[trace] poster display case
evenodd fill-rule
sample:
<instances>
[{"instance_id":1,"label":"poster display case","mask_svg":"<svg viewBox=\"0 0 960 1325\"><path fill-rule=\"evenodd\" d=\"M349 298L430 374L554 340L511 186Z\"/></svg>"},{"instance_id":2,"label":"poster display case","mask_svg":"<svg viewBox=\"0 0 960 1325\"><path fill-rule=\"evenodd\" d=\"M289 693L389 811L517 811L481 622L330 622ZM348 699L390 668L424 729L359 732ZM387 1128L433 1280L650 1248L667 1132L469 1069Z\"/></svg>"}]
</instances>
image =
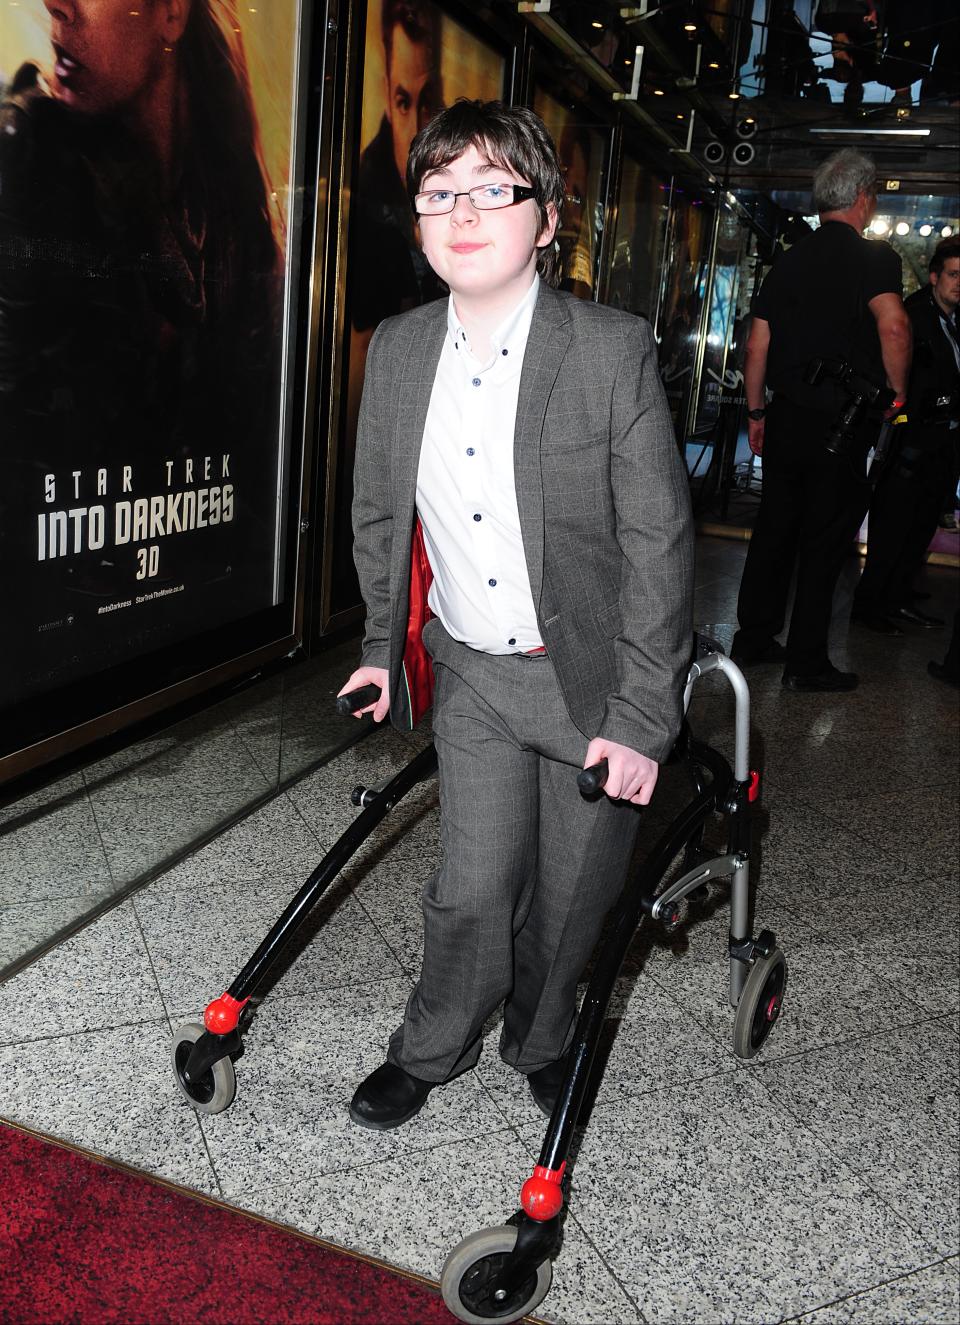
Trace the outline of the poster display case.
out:
<instances>
[{"instance_id":1,"label":"poster display case","mask_svg":"<svg viewBox=\"0 0 960 1325\"><path fill-rule=\"evenodd\" d=\"M616 219L609 274L603 302L642 316L655 324L660 288L659 276L668 214L669 185L632 153L625 152L622 159L617 199Z\"/></svg>"},{"instance_id":2,"label":"poster display case","mask_svg":"<svg viewBox=\"0 0 960 1325\"><path fill-rule=\"evenodd\" d=\"M294 635L292 530L300 502L300 461L291 379L301 325L299 287L310 9L304 0L272 0L268 11L227 0L195 0L191 6L59 6L24 0L0 19L0 179L0 430L5 474L0 489L0 573L4 587L6 645L0 653L0 758L102 716L153 691Z\"/></svg>"},{"instance_id":3,"label":"poster display case","mask_svg":"<svg viewBox=\"0 0 960 1325\"><path fill-rule=\"evenodd\" d=\"M368 346L378 322L445 294L445 289L430 269L421 251L405 182L407 156L414 136L447 103L461 97L485 100L509 98L512 68L508 44L479 28L468 12L423 0L367 0L355 66L356 132L345 194L347 269L342 330L339 399L334 408L335 454L328 475L327 528L321 620L323 630L359 614L360 594L352 556L351 500L357 422Z\"/></svg>"},{"instance_id":4,"label":"poster display case","mask_svg":"<svg viewBox=\"0 0 960 1325\"><path fill-rule=\"evenodd\" d=\"M562 98L541 84L537 75L531 106L543 120L556 144L564 176L565 192L560 224L556 237L560 255L560 287L582 298L597 299L602 260L611 135L611 127L597 123L583 105Z\"/></svg>"}]
</instances>

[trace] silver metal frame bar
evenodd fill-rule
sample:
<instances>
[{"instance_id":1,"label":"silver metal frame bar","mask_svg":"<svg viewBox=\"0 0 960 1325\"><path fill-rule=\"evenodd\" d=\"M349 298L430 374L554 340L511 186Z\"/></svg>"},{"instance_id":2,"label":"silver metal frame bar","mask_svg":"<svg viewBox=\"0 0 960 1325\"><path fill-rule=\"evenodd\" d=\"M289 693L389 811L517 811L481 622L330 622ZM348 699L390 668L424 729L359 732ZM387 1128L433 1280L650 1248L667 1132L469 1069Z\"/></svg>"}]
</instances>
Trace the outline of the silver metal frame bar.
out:
<instances>
[{"instance_id":1,"label":"silver metal frame bar","mask_svg":"<svg viewBox=\"0 0 960 1325\"><path fill-rule=\"evenodd\" d=\"M749 690L741 669L724 653L710 653L692 662L684 692L684 712L688 708L694 684L698 678L714 671L720 671L732 687L735 699L735 733L734 776L738 782L748 782L750 775L749 760L750 706ZM713 877L731 876L731 890L729 931L731 942L738 943L748 938L749 892L749 861L740 855L721 857L704 863L669 888L658 901L658 906L668 900L675 901L698 884L691 877L710 869ZM748 964L736 958L730 958L729 1002L734 1008L738 1004L749 970ZM653 915L659 914L655 906Z\"/></svg>"}]
</instances>

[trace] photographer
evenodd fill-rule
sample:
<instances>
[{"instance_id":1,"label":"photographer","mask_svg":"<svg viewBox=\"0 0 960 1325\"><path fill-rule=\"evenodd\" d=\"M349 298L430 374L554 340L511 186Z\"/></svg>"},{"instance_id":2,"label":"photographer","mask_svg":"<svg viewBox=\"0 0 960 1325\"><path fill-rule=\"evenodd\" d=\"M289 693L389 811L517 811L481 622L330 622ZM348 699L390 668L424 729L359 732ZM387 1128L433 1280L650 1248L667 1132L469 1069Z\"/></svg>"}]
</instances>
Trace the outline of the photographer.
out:
<instances>
[{"instance_id":1,"label":"photographer","mask_svg":"<svg viewBox=\"0 0 960 1325\"><path fill-rule=\"evenodd\" d=\"M860 237L876 211L875 170L872 160L850 149L829 156L814 175L813 200L822 225L780 257L756 297L746 354L745 377L751 451L763 457L762 498L741 582L733 657L742 665L783 661L783 686L793 691L850 691L859 683L856 673L839 671L828 659L827 644L833 593L846 551L867 506L866 456L878 433L882 416L879 406L864 408L838 448L838 424L850 402L845 376L892 389L898 404L904 399L911 354L911 329L901 300L901 260L888 244ZM796 591L786 648L775 641L785 622L787 599L795 560L797 564ZM816 362L844 361L848 372L821 373L815 384L811 379Z\"/></svg>"},{"instance_id":2,"label":"photographer","mask_svg":"<svg viewBox=\"0 0 960 1325\"><path fill-rule=\"evenodd\" d=\"M906 423L896 427L897 447L878 482L870 507L868 554L854 601L854 620L882 635L900 635L904 624L925 629L939 629L945 621L918 610L912 588L938 524L945 495L956 488L956 451L960 428L960 348L957 337L957 307L960 302L960 240L949 239L939 245L929 263L929 284L909 297L905 305L912 324L915 346L905 409Z\"/></svg>"}]
</instances>

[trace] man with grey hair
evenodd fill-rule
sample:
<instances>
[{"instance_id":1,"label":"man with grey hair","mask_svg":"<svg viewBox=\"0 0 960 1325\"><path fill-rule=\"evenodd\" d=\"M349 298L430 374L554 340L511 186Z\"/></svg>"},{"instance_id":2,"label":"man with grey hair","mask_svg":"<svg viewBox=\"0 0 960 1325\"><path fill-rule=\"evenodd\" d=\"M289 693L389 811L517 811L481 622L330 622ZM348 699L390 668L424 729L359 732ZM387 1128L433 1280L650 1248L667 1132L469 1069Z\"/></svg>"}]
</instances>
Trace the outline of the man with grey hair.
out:
<instances>
[{"instance_id":1,"label":"man with grey hair","mask_svg":"<svg viewBox=\"0 0 960 1325\"><path fill-rule=\"evenodd\" d=\"M815 173L813 194L821 227L780 256L755 298L745 366L750 450L764 459L761 502L741 581L733 656L741 664L784 662L783 684L790 691L850 691L859 683L856 673L837 670L828 657L827 642L834 588L846 553L867 506L866 457L882 422L879 410L867 412L842 448L825 445L849 397L837 376L823 375L815 385L808 381L814 363L844 361L861 380L893 390L896 404L904 401L911 356L911 329L901 298L901 260L888 244L861 238L876 210L875 163L858 152L844 149L828 158ZM786 648L775 639L785 625L788 592L796 562L796 589Z\"/></svg>"},{"instance_id":2,"label":"man with grey hair","mask_svg":"<svg viewBox=\"0 0 960 1325\"><path fill-rule=\"evenodd\" d=\"M860 196L874 201L870 212L871 218L875 207L876 168L872 159L852 149L844 149L827 158L816 171L813 178L813 206L820 215L846 211L853 206Z\"/></svg>"}]
</instances>

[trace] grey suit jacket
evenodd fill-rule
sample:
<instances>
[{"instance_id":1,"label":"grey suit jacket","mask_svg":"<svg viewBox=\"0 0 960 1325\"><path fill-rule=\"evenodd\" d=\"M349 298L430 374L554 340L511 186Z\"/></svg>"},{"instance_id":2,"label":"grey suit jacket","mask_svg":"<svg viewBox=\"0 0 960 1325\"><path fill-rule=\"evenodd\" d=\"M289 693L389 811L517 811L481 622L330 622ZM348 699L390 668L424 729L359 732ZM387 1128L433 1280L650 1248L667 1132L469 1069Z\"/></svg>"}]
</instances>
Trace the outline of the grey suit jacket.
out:
<instances>
[{"instance_id":1,"label":"grey suit jacket","mask_svg":"<svg viewBox=\"0 0 960 1325\"><path fill-rule=\"evenodd\" d=\"M635 316L563 294L541 283L523 363L516 420L514 454L517 498L526 562L540 629L572 719L588 739L600 735L662 761L670 751L682 718L682 686L691 651L693 567L692 522L687 482L657 370L656 349L649 323ZM389 670L392 722L402 728L410 725L409 704L400 676L408 614L410 563L420 449L432 388L447 327L447 300L439 300L380 323L370 345L360 414L354 482L355 558L367 611L362 663Z\"/></svg>"}]
</instances>

